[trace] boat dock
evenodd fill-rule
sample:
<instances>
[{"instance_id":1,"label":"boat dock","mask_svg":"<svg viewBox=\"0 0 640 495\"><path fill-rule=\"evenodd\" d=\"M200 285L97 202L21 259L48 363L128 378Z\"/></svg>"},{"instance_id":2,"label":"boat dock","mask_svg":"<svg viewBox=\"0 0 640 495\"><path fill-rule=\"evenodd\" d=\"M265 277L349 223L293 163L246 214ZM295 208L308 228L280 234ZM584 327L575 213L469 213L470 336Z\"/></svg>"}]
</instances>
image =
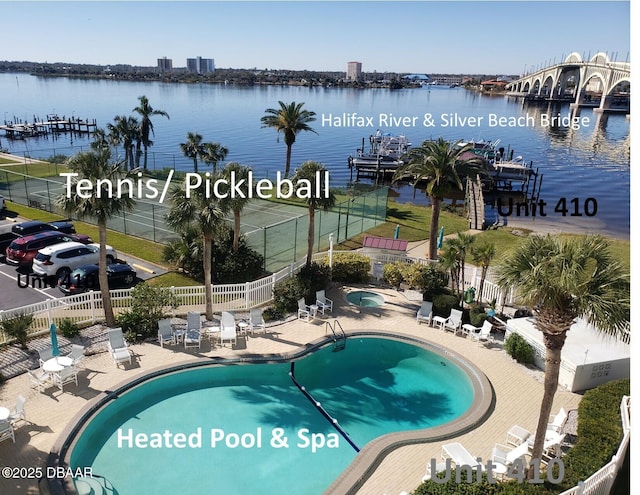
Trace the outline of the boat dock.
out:
<instances>
[{"instance_id":1,"label":"boat dock","mask_svg":"<svg viewBox=\"0 0 640 495\"><path fill-rule=\"evenodd\" d=\"M5 137L9 139L24 139L30 137L43 136L52 133L69 133L86 134L93 133L97 128L96 120L83 119L72 117L68 119L64 117L61 118L56 115L48 115L46 120L40 120L34 117L33 122L23 122L22 120L14 118L14 120L9 122L5 121L3 125L0 125L0 130L4 132Z\"/></svg>"}]
</instances>

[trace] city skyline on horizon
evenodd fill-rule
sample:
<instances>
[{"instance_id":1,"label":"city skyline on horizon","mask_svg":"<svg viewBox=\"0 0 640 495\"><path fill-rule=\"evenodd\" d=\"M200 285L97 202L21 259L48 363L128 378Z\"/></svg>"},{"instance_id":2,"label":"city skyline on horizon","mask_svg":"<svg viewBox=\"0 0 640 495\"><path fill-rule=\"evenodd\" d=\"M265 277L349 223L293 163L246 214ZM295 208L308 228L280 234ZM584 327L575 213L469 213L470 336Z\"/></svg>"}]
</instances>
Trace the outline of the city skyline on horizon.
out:
<instances>
[{"instance_id":1,"label":"city skyline on horizon","mask_svg":"<svg viewBox=\"0 0 640 495\"><path fill-rule=\"evenodd\" d=\"M217 68L346 72L347 61L361 61L363 72L515 75L546 63L558 62L575 50L585 58L601 50L617 61L628 61L630 51L630 3L605 1L539 2L502 1L498 2L205 2L1 2L0 8L12 21L2 28L7 39L20 39L0 58L9 61L156 67L157 59L165 57L177 61L177 68L195 53L214 59ZM282 29L291 29L302 36L289 44L280 36ZM541 31L524 28L521 19L527 19L527 26L540 25ZM598 29L585 29L593 19L598 19ZM192 19L199 19L198 29L194 29ZM556 37L547 36L548 31L563 35ZM212 18L211 28L202 20ZM55 37L55 43L47 42L48 37ZM30 36L24 37L26 25ZM629 21L626 27L621 18Z\"/></svg>"}]
</instances>

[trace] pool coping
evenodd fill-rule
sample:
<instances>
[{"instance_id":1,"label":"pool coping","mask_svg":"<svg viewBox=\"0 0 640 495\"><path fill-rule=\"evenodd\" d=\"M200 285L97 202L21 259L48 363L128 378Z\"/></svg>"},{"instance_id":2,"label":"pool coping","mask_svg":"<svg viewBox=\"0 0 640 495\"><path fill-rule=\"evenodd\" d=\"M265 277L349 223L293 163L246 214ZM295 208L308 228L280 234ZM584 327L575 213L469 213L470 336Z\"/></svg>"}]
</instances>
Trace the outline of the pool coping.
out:
<instances>
[{"instance_id":1,"label":"pool coping","mask_svg":"<svg viewBox=\"0 0 640 495\"><path fill-rule=\"evenodd\" d=\"M465 433L481 424L490 414L495 403L495 395L490 382L486 376L479 368L459 354L447 348L419 338L377 330L360 330L345 333L348 338L369 336L387 338L413 344L442 355L457 364L471 380L474 391L474 400L465 413L449 423L437 427L386 434L367 443L354 459L327 489L325 493L349 494L356 493L390 452L404 445L438 441ZM288 353L254 355L247 357L221 358L215 356L195 361L189 361L168 367L159 366L130 379L121 381L111 390L105 390L86 404L67 424L54 443L47 458L47 467L59 468L69 468L69 454L86 426L87 422L109 403L123 393L159 376L201 367L214 365L276 363L291 362L335 341L330 337L322 337L301 346L296 350ZM50 495L67 495L77 493L70 477L46 480Z\"/></svg>"}]
</instances>

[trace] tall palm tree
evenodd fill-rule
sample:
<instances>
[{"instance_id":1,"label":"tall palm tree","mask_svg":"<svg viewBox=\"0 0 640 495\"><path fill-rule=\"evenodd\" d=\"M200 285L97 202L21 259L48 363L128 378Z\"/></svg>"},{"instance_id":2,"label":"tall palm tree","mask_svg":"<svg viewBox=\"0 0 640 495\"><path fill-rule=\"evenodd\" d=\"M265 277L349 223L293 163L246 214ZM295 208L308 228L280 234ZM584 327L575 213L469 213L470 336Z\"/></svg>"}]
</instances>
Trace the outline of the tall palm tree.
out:
<instances>
[{"instance_id":1,"label":"tall palm tree","mask_svg":"<svg viewBox=\"0 0 640 495\"><path fill-rule=\"evenodd\" d=\"M268 127L275 128L278 134L284 132L284 140L287 147L285 170L285 177L288 177L290 171L291 155L292 147L295 142L297 134L301 131L309 131L318 133L308 125L311 122L315 121L315 112L302 109L303 103L292 102L288 105L279 100L279 109L268 108L264 111L268 114L261 118L262 128Z\"/></svg>"},{"instance_id":2,"label":"tall palm tree","mask_svg":"<svg viewBox=\"0 0 640 495\"><path fill-rule=\"evenodd\" d=\"M477 301L481 302L483 294L484 285L490 264L496 254L496 248L494 244L489 243L477 246L473 246L471 250L473 261L479 265L481 269L481 275L478 294L477 297Z\"/></svg>"},{"instance_id":3,"label":"tall palm tree","mask_svg":"<svg viewBox=\"0 0 640 495\"><path fill-rule=\"evenodd\" d=\"M203 144L201 150L200 154L200 158L207 164L212 165L214 174L217 172L217 164L225 159L228 153L228 149L220 144L208 142Z\"/></svg>"},{"instance_id":4,"label":"tall palm tree","mask_svg":"<svg viewBox=\"0 0 640 495\"><path fill-rule=\"evenodd\" d=\"M168 120L170 118L167 112L160 110L156 110L150 105L147 97L143 95L139 97L139 105L133 109L133 112L137 113L141 116L140 129L140 140L144 148L144 169L147 170L148 152L148 147L154 143L150 139L150 134L154 134L153 124L150 117L158 115L166 117Z\"/></svg>"},{"instance_id":5,"label":"tall palm tree","mask_svg":"<svg viewBox=\"0 0 640 495\"><path fill-rule=\"evenodd\" d=\"M114 124L107 124L107 128L109 132L109 138L113 143L123 144L125 151L124 169L133 169L135 165L134 155L133 151L135 142L139 139L139 122L135 117L122 115L114 117Z\"/></svg>"},{"instance_id":6,"label":"tall palm tree","mask_svg":"<svg viewBox=\"0 0 640 495\"><path fill-rule=\"evenodd\" d=\"M571 326L577 318L583 318L601 332L612 335L619 335L629 325L630 313L630 278L621 264L612 256L608 242L600 236L587 236L575 238L565 238L547 235L529 237L500 263L498 270L498 282L500 286L516 288L523 303L533 308L536 314L534 325L542 333L546 350L545 365L544 391L532 454L533 460L541 457L545 433L558 383L562 349Z\"/></svg>"},{"instance_id":7,"label":"tall palm tree","mask_svg":"<svg viewBox=\"0 0 640 495\"><path fill-rule=\"evenodd\" d=\"M296 195L304 197L308 210L309 217L308 234L308 243L306 265L310 267L313 250L315 223L315 210L320 209L327 210L334 206L336 202L336 198L333 192L329 191L327 196L316 197L313 193L318 190L323 191L328 184L325 182L327 169L320 163L312 161L307 161L298 168L293 179Z\"/></svg>"},{"instance_id":8,"label":"tall palm tree","mask_svg":"<svg viewBox=\"0 0 640 495\"><path fill-rule=\"evenodd\" d=\"M115 319L111 302L106 269L107 263L106 251L107 221L120 213L133 210L136 202L126 194L119 197L108 190L106 181L99 190L94 190L93 194L88 197L80 196L75 185L78 181L87 179L96 187L98 180L107 179L113 184L124 177L120 164L110 162L111 155L108 148L101 149L78 153L68 161L69 168L78 175L71 179L72 185L69 196L63 194L57 198L56 203L64 211L72 217L95 219L98 225L100 249L99 254L99 282L107 326L111 327L115 326Z\"/></svg>"},{"instance_id":9,"label":"tall palm tree","mask_svg":"<svg viewBox=\"0 0 640 495\"><path fill-rule=\"evenodd\" d=\"M455 238L449 239L445 242L445 253L442 260L445 268L449 268L451 273L453 283L454 283L460 304L462 304L462 300L465 284L465 274L466 256L475 240L475 236L459 232Z\"/></svg>"},{"instance_id":10,"label":"tall palm tree","mask_svg":"<svg viewBox=\"0 0 640 495\"><path fill-rule=\"evenodd\" d=\"M202 142L203 136L197 133L188 132L187 137L187 143L180 143L180 147L183 153L187 158L191 158L194 163L194 172L198 174L198 160L203 154L204 150L204 146Z\"/></svg>"},{"instance_id":11,"label":"tall palm tree","mask_svg":"<svg viewBox=\"0 0 640 495\"><path fill-rule=\"evenodd\" d=\"M221 205L223 210L232 210L234 217L233 253L237 252L239 247L241 219L240 215L242 210L251 199L249 197L249 189L251 185L249 182L249 173L252 169L235 162L231 162L220 172L227 181L231 181L232 176L234 181L238 185L243 197L239 195L235 194L221 200Z\"/></svg>"},{"instance_id":12,"label":"tall palm tree","mask_svg":"<svg viewBox=\"0 0 640 495\"><path fill-rule=\"evenodd\" d=\"M205 314L207 320L213 320L212 281L212 246L215 234L223 219L223 213L216 200L207 197L204 181L199 188L190 190L190 198L186 197L186 184L172 188L170 195L171 206L167 218L167 224L178 232L192 226L199 229L202 237L203 249L203 261L205 296Z\"/></svg>"},{"instance_id":13,"label":"tall palm tree","mask_svg":"<svg viewBox=\"0 0 640 495\"><path fill-rule=\"evenodd\" d=\"M420 182L426 183L425 191L430 200L432 207L429 238L429 259L437 259L437 240L441 203L454 187L462 191L464 177L481 172L482 159L471 153L471 143L460 147L459 142L452 143L440 137L435 141L424 141L421 146L410 150L407 157L409 161L398 168L393 177L393 182L408 178L413 181L414 188Z\"/></svg>"}]
</instances>

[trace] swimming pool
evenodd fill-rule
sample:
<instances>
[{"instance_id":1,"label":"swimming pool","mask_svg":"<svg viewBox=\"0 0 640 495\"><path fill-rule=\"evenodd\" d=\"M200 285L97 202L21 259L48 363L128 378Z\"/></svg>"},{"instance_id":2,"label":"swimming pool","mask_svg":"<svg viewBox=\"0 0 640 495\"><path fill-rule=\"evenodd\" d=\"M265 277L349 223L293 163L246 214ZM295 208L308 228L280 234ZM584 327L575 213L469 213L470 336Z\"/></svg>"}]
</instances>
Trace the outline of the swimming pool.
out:
<instances>
[{"instance_id":1,"label":"swimming pool","mask_svg":"<svg viewBox=\"0 0 640 495\"><path fill-rule=\"evenodd\" d=\"M373 292L367 291L363 291L359 290L357 291L353 291L347 294L346 298L350 304L361 307L376 307L380 306L385 303L384 297L379 294Z\"/></svg>"},{"instance_id":2,"label":"swimming pool","mask_svg":"<svg viewBox=\"0 0 640 495\"><path fill-rule=\"evenodd\" d=\"M122 495L144 493L237 493L270 494L283 492L321 494L356 456L356 451L318 410L315 403L319 403L339 423L357 449L383 435L410 430L421 430L451 423L466 414L475 397L473 380L468 373L441 354L410 343L367 336L350 336L345 350L337 352L326 346L295 361L295 378L313 398L312 402L296 388L289 375L290 363L208 366L169 373L141 383L125 393L120 393L92 417L66 454L67 463L74 469L91 466L94 474L102 476Z\"/></svg>"}]
</instances>

